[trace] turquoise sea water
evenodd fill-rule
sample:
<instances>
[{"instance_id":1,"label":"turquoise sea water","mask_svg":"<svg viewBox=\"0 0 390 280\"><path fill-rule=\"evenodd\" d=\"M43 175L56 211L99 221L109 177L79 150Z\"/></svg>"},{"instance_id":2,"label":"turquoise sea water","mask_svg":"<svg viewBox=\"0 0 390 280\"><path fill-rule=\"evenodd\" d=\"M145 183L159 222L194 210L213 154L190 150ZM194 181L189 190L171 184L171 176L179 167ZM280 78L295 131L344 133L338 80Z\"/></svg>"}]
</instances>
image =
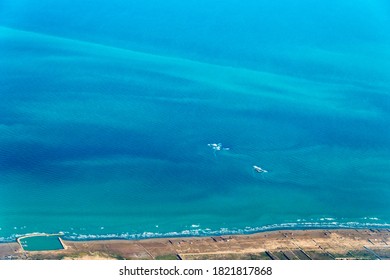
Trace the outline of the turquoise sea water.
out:
<instances>
[{"instance_id":1,"label":"turquoise sea water","mask_svg":"<svg viewBox=\"0 0 390 280\"><path fill-rule=\"evenodd\" d=\"M75 1L42 1L2 0L0 4L0 241L9 241L20 235L37 232L64 232L64 239L107 238L135 238L165 236L241 233L280 228L325 227L390 227L390 6L387 1L298 1L219 1L215 0ZM212 151L209 143L221 143L230 150ZM253 172L252 165L258 165L270 172L261 174Z\"/></svg>"}]
</instances>

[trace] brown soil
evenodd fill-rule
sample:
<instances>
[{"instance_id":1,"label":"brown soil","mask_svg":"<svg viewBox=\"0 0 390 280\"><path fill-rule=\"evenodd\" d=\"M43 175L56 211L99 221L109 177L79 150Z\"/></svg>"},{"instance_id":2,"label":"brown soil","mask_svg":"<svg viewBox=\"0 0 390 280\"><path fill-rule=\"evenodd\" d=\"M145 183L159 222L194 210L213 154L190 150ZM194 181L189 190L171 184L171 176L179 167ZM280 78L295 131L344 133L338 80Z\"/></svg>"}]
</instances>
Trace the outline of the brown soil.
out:
<instances>
[{"instance_id":1,"label":"brown soil","mask_svg":"<svg viewBox=\"0 0 390 280\"><path fill-rule=\"evenodd\" d=\"M119 259L222 259L268 259L301 260L314 259L318 260L327 259L390 259L390 229L367 229L365 230L295 230L267 232L248 235L234 235L214 237L173 238L138 240L107 240L74 242L64 240L65 250L56 251L24 252L17 243L6 243L0 244L0 259L73 259L96 260Z\"/></svg>"}]
</instances>

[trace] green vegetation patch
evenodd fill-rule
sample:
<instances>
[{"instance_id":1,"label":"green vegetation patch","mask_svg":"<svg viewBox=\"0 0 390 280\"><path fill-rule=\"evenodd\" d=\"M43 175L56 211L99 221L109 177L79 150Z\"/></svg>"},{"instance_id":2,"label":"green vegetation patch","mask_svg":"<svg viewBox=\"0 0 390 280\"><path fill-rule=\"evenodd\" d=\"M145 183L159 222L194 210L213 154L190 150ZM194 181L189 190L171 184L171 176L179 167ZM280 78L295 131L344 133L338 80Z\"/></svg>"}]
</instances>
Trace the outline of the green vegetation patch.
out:
<instances>
[{"instance_id":1,"label":"green vegetation patch","mask_svg":"<svg viewBox=\"0 0 390 280\"><path fill-rule=\"evenodd\" d=\"M170 254L168 255L157 256L155 259L158 260L176 260L178 259L176 255Z\"/></svg>"}]
</instances>

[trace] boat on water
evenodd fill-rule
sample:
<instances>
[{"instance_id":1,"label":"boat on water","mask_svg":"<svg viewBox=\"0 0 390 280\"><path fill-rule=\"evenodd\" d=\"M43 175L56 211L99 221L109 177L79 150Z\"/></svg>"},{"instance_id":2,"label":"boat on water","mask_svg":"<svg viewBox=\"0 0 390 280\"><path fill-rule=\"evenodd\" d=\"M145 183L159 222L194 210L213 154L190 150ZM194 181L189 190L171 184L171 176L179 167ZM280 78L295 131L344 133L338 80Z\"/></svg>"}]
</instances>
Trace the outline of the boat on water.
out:
<instances>
[{"instance_id":1,"label":"boat on water","mask_svg":"<svg viewBox=\"0 0 390 280\"><path fill-rule=\"evenodd\" d=\"M268 173L268 171L264 169L261 168L261 167L254 165L253 168L256 172L261 173Z\"/></svg>"}]
</instances>

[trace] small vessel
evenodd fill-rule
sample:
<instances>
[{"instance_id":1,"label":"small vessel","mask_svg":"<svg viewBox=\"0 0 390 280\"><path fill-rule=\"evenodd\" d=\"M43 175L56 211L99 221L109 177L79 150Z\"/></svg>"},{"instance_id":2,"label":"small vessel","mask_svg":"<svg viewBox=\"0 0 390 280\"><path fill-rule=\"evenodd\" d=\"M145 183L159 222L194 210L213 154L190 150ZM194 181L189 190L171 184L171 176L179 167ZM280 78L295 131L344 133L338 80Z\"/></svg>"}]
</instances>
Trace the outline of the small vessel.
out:
<instances>
[{"instance_id":1,"label":"small vessel","mask_svg":"<svg viewBox=\"0 0 390 280\"><path fill-rule=\"evenodd\" d=\"M216 144L218 143L211 143L213 144L209 144L207 145L213 149L213 150L220 151L222 148L222 144L220 143Z\"/></svg>"},{"instance_id":2,"label":"small vessel","mask_svg":"<svg viewBox=\"0 0 390 280\"><path fill-rule=\"evenodd\" d=\"M254 165L253 168L256 172L261 173L268 173L268 171L261 168L261 167Z\"/></svg>"},{"instance_id":3,"label":"small vessel","mask_svg":"<svg viewBox=\"0 0 390 280\"><path fill-rule=\"evenodd\" d=\"M209 144L206 144L214 150L217 151L225 150L227 151L231 149L227 147L223 147L222 144L223 143L213 143Z\"/></svg>"}]
</instances>

